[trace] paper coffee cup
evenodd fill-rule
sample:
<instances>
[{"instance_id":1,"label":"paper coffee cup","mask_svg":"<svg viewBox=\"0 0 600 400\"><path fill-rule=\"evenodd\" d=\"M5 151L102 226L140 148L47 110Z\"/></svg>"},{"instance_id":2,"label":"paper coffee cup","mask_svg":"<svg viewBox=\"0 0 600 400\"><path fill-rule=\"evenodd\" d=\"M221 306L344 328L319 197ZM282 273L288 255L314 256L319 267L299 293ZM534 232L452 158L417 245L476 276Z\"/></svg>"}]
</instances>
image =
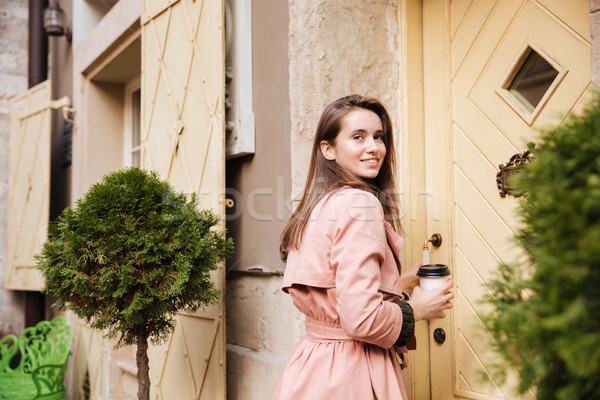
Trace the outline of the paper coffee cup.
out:
<instances>
[{"instance_id":1,"label":"paper coffee cup","mask_svg":"<svg viewBox=\"0 0 600 400\"><path fill-rule=\"evenodd\" d=\"M417 275L420 281L420 287L424 290L431 290L441 286L448 280L450 275L450 271L447 265L443 264L427 264L421 266L418 271Z\"/></svg>"}]
</instances>

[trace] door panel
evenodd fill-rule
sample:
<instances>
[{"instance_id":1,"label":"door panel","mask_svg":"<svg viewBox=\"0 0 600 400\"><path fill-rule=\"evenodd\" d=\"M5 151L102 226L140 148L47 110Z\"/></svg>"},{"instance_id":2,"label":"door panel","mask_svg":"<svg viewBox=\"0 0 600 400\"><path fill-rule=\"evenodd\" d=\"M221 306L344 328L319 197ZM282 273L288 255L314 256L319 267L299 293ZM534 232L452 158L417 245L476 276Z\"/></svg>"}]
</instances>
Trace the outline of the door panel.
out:
<instances>
[{"instance_id":1,"label":"door panel","mask_svg":"<svg viewBox=\"0 0 600 400\"><path fill-rule=\"evenodd\" d=\"M481 77L474 82L466 77L457 85L452 86L460 97L467 89L469 102L480 111L499 132L518 148L523 148L523 141L532 137L532 128L543 127L556 122L556 112L566 113L571 110L580 96L590 83L591 68L590 57L590 43L572 32L570 28L559 23L541 7L532 2L525 2L514 17L500 42L481 73ZM514 111L516 101L509 97L508 101L512 100L508 108L505 99L498 94L502 81L512 67L512 63L526 44L530 44L554 62L557 69L563 69L564 77L550 96L544 108L548 112L540 112L538 119L531 122L523 121L521 114ZM472 106L467 102L461 102L457 96L456 101L467 107ZM464 121L457 115L455 119L459 125ZM496 96L488 95L495 91ZM475 54L470 58L477 58ZM586 18L585 23L590 24ZM580 5L585 2L579 1Z\"/></svg>"},{"instance_id":2,"label":"door panel","mask_svg":"<svg viewBox=\"0 0 600 400\"><path fill-rule=\"evenodd\" d=\"M463 65L466 54L470 51L475 40L480 34L483 26L490 22L488 20L494 7L495 0L462 0L457 2L453 1L451 4L452 10L450 14L452 19L451 24L451 29L452 50L451 55L452 77L455 77L456 73Z\"/></svg>"},{"instance_id":3,"label":"door panel","mask_svg":"<svg viewBox=\"0 0 600 400\"><path fill-rule=\"evenodd\" d=\"M223 195L225 190L225 139L223 119L224 113L224 55L223 20L224 4L222 0L208 0L200 1L186 0L164 1L144 0L142 14L142 131L142 167L158 172L161 178L168 179L177 190L198 194L202 208L212 209L216 213L224 217ZM151 399L225 399L225 355L224 302L191 315L181 313L176 320L175 331L166 343L152 347L149 353L150 361ZM223 266L211 275L217 288L224 289L224 270Z\"/></svg>"},{"instance_id":4,"label":"door panel","mask_svg":"<svg viewBox=\"0 0 600 400\"><path fill-rule=\"evenodd\" d=\"M498 218L508 226L516 226L517 222L511 203L503 201L504 199L498 196L498 191L496 182L489 179L490 175L495 175L497 172L497 165L493 165L486 157L484 153L473 144L459 128L455 123L454 130L454 137L455 169L458 171L468 171L469 178L478 189L479 193L498 215ZM509 152L513 150L508 149Z\"/></svg>"},{"instance_id":5,"label":"door panel","mask_svg":"<svg viewBox=\"0 0 600 400\"><path fill-rule=\"evenodd\" d=\"M492 278L500 262L515 262L524 254L512 239L520 224L515 211L519 201L512 197L500 197L495 180L499 164L506 164L513 155L527 150L527 143L536 139L544 128L561 122L566 114L580 107L590 83L589 1L564 2L559 0L531 1L513 1L423 0L424 33L426 184L431 193L438 193L442 204L447 204L447 220L435 220L429 210L428 233L441 232L444 237L443 247L431 254L432 261L450 263L455 287L454 309L450 318L432 321L429 328L430 338L434 328L445 328L448 337L445 343L439 344L430 339L430 370L431 398L436 399L468 398L473 399L515 399L516 375L510 372L505 383L496 377L493 366L501 360L489 348L490 337L483 327L480 316L490 308L480 302L489 292L486 283ZM527 104L519 95L519 77L531 48L556 72L556 77L548 82L537 105ZM527 393L521 398L533 398L533 393Z\"/></svg>"}]
</instances>

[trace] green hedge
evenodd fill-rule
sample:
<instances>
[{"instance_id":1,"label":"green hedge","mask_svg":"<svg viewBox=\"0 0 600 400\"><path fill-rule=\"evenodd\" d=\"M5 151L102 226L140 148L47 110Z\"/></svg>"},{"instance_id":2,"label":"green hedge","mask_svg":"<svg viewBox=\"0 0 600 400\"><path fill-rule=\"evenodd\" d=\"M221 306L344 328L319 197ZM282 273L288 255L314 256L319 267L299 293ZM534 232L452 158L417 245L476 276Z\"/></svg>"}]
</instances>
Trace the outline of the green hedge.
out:
<instances>
[{"instance_id":1,"label":"green hedge","mask_svg":"<svg viewBox=\"0 0 600 400\"><path fill-rule=\"evenodd\" d=\"M580 116L571 116L560 126L543 137L535 150L534 161L527 167L520 184L528 196L519 204L523 225L516 238L531 259L527 265L501 265L498 277L489 285L494 295L488 299L494 309L484 320L495 341L494 347L508 364L516 368L520 376L520 391L533 390L539 399L600 399L600 98L597 92Z\"/></svg>"}]
</instances>

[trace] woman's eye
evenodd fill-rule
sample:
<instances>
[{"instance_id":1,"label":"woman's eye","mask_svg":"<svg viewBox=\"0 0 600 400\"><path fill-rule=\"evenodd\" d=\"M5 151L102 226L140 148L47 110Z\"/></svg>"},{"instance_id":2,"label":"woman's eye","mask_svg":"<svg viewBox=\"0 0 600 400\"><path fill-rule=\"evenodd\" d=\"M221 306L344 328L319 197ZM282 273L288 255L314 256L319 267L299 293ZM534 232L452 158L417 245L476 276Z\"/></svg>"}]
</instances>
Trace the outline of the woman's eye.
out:
<instances>
[{"instance_id":1,"label":"woman's eye","mask_svg":"<svg viewBox=\"0 0 600 400\"><path fill-rule=\"evenodd\" d=\"M384 136L382 135L375 135L375 139L378 140L383 140L384 138Z\"/></svg>"},{"instance_id":2,"label":"woman's eye","mask_svg":"<svg viewBox=\"0 0 600 400\"><path fill-rule=\"evenodd\" d=\"M355 135L354 134L353 139L357 140L361 140L362 139L362 135Z\"/></svg>"}]
</instances>

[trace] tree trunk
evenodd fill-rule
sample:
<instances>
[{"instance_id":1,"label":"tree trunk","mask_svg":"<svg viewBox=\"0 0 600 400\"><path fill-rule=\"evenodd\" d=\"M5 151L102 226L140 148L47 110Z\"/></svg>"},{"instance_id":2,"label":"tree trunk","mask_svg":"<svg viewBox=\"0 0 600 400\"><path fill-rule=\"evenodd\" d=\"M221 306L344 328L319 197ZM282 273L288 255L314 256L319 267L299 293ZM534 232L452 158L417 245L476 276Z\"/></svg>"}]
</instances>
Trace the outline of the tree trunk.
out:
<instances>
[{"instance_id":1,"label":"tree trunk","mask_svg":"<svg viewBox=\"0 0 600 400\"><path fill-rule=\"evenodd\" d=\"M149 400L150 383L149 372L149 361L147 353L148 347L148 336L140 333L137 340L137 348L136 357L137 369L138 391L138 400Z\"/></svg>"}]
</instances>

